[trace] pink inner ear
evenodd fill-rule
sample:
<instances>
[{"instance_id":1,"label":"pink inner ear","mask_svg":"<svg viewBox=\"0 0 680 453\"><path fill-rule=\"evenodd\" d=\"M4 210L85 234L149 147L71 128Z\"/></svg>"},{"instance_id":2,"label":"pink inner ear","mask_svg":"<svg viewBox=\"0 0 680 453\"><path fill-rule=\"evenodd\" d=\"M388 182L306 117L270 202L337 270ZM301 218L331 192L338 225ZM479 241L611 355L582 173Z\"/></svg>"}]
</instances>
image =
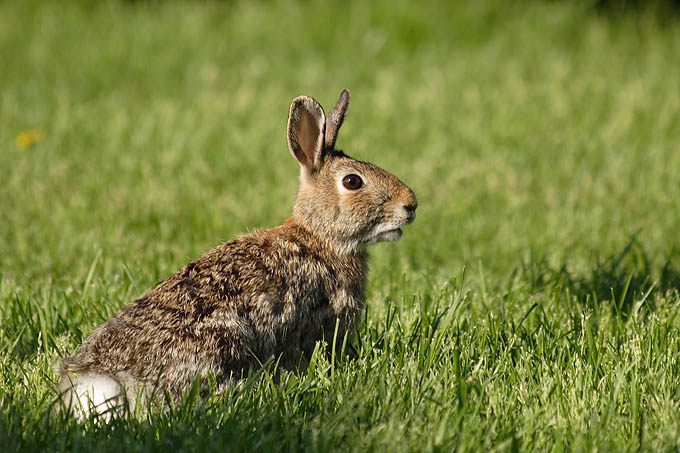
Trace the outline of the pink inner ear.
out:
<instances>
[{"instance_id":1,"label":"pink inner ear","mask_svg":"<svg viewBox=\"0 0 680 453\"><path fill-rule=\"evenodd\" d=\"M305 166L309 166L313 165L315 159L315 155L320 146L321 132L318 124L313 116L308 111L303 111L299 123L297 136L298 142L305 155Z\"/></svg>"}]
</instances>

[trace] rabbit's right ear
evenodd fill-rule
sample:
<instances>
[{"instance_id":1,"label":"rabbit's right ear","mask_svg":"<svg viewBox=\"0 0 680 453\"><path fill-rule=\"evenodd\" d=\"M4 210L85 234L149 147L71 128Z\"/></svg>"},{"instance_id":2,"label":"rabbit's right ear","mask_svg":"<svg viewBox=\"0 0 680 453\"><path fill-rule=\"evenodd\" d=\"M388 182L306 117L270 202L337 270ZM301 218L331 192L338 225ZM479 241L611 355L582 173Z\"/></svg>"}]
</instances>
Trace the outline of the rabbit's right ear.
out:
<instances>
[{"instance_id":1,"label":"rabbit's right ear","mask_svg":"<svg viewBox=\"0 0 680 453\"><path fill-rule=\"evenodd\" d=\"M344 89L335 105L328 115L326 122L325 145L326 149L334 149L337 138L338 131L344 120L345 115L347 111L350 99L350 93L348 89Z\"/></svg>"},{"instance_id":2,"label":"rabbit's right ear","mask_svg":"<svg viewBox=\"0 0 680 453\"><path fill-rule=\"evenodd\" d=\"M323 155L325 128L325 113L317 101L310 97L304 96L298 96L291 104L287 130L288 145L291 152L302 167L307 176L314 177L316 173L321 167Z\"/></svg>"}]
</instances>

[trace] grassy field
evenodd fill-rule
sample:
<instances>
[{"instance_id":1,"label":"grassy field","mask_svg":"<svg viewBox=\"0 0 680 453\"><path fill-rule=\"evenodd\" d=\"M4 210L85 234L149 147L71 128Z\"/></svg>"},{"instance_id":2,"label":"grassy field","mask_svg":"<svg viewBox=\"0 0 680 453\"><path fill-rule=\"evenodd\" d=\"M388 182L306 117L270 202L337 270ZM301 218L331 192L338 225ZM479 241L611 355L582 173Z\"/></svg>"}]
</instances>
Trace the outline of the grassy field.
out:
<instances>
[{"instance_id":1,"label":"grassy field","mask_svg":"<svg viewBox=\"0 0 680 453\"><path fill-rule=\"evenodd\" d=\"M680 22L647 12L608 17L576 2L492 2L420 3L401 1L315 3L279 0L263 2L0 2L0 451L216 451L519 451L677 451L680 447L680 294ZM286 148L285 127L290 99L302 93L314 96L328 109L345 86L352 90L352 104L337 145L349 154L391 170L412 187L420 201L418 218L399 243L374 246L366 319L358 334L358 358L334 364L317 355L308 369L274 383L268 371L253 377L229 394L112 421L109 425L75 421L53 411L56 359L75 348L92 329L188 261L240 232L279 225L291 212L299 169Z\"/></svg>"}]
</instances>

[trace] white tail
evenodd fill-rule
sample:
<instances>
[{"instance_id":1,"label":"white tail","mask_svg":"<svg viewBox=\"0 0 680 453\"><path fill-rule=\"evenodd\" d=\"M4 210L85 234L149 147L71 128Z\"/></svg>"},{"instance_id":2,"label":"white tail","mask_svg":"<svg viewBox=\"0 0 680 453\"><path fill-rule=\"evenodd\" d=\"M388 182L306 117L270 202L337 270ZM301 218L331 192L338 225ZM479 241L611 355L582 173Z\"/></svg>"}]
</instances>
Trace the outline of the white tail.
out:
<instances>
[{"instance_id":1,"label":"white tail","mask_svg":"<svg viewBox=\"0 0 680 453\"><path fill-rule=\"evenodd\" d=\"M76 376L66 374L63 376L60 388L64 406L67 409L72 410L75 415L79 418L84 419L88 417L93 413L107 421L111 419L115 410L121 406L121 400L122 390L120 384L113 379L104 375L95 373L83 373Z\"/></svg>"}]
</instances>

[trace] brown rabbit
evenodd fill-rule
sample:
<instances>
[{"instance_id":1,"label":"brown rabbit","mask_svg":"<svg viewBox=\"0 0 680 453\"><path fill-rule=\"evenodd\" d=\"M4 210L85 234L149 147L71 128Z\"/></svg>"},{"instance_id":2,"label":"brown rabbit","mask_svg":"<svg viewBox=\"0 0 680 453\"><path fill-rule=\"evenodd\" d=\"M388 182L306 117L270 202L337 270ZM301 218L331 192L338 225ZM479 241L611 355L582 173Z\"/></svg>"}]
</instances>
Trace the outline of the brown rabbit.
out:
<instances>
[{"instance_id":1,"label":"brown rabbit","mask_svg":"<svg viewBox=\"0 0 680 453\"><path fill-rule=\"evenodd\" d=\"M97 328L73 355L62 360L58 370L61 377L59 388L64 406L102 413L120 403L122 395L132 399L139 388L147 398L158 390L179 397L195 378L212 374L219 386L224 387L271 358L278 360L279 368L293 370L308 358L318 341L332 341L337 324L337 339L351 334L365 304L365 287L368 268L366 247L370 243L399 240L402 227L414 221L417 202L414 193L395 176L371 164L355 160L333 148L349 103L350 93L345 89L327 119L319 103L306 95L295 98L290 107L287 135L289 149L301 166L300 187L291 218L281 226L269 230L248 233L212 249L159 284L146 295L125 307L120 314Z\"/></svg>"}]
</instances>

